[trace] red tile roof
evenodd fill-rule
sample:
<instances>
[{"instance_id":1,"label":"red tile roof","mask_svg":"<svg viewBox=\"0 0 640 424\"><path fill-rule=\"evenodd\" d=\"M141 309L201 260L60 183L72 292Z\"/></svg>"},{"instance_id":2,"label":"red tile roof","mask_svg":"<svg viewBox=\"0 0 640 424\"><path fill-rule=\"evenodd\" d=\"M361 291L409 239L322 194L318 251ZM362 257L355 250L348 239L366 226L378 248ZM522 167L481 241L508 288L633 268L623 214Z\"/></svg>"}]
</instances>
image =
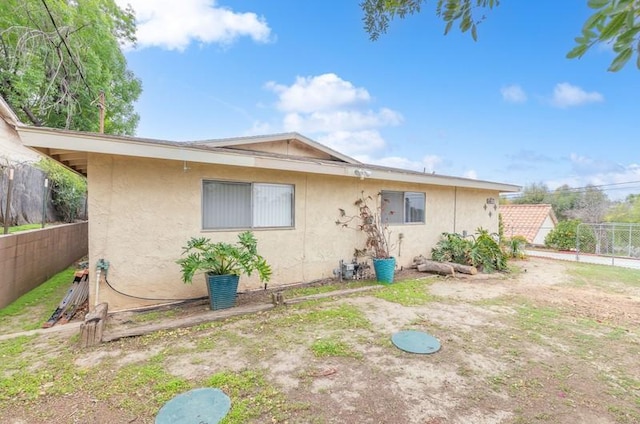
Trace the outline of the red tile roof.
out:
<instances>
[{"instance_id":1,"label":"red tile roof","mask_svg":"<svg viewBox=\"0 0 640 424\"><path fill-rule=\"evenodd\" d=\"M500 205L499 209L502 219L505 237L511 237L517 235L521 235L525 237L529 243L533 242L536 236L541 229L546 217L550 217L555 227L557 220L550 204L520 204L518 205Z\"/></svg>"}]
</instances>

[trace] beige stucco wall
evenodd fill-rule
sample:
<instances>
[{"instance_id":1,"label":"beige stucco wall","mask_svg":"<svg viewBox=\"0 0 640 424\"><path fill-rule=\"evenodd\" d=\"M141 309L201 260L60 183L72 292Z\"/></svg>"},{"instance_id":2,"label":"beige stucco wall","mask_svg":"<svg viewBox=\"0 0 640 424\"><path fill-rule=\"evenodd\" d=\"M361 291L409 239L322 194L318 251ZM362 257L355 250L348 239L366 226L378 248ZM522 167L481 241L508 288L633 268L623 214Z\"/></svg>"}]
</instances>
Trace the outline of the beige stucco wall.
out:
<instances>
[{"instance_id":1,"label":"beige stucco wall","mask_svg":"<svg viewBox=\"0 0 640 424\"><path fill-rule=\"evenodd\" d=\"M39 160L40 155L34 151L24 146L21 142L16 131L0 117L0 165L5 165L10 162L12 163L21 162L31 162Z\"/></svg>"},{"instance_id":2,"label":"beige stucco wall","mask_svg":"<svg viewBox=\"0 0 640 424\"><path fill-rule=\"evenodd\" d=\"M269 287L331 277L340 259L351 260L355 248L362 248L362 233L337 226L338 208L355 209L353 203L363 189L371 195L383 190L422 191L426 193L426 224L396 225L392 227L392 237L395 241L400 233L405 234L399 252L397 243L393 253L397 256L399 266L409 265L416 254L428 255L442 232L467 230L471 234L479 226L497 232L497 212L484 206L488 197L498 198L498 192L389 182L351 177L332 177L302 173L189 163L185 170L184 162L89 154L89 245L91 270L95 275L95 265L100 257L109 261L108 282L117 289L133 296L168 300L145 301L120 295L104 285L91 287L91 305L97 301L108 301L110 312L180 299L207 295L203 277L197 278L193 286L181 283L179 268L175 263L186 240L193 236L207 236L217 240L235 242L237 231L201 231L201 188L203 179L294 184L295 188L295 228L254 230L259 242L259 250L272 266L274 272ZM255 289L261 286L258 280L242 276L239 290Z\"/></svg>"}]
</instances>

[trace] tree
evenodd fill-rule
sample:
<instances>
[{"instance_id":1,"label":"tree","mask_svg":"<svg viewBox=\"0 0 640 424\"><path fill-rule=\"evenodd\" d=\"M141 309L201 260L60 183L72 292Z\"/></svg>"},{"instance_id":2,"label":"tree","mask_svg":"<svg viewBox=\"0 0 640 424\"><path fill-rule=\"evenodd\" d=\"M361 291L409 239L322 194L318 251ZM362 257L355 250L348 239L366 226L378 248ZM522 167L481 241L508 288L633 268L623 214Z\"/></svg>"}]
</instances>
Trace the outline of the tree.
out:
<instances>
[{"instance_id":1,"label":"tree","mask_svg":"<svg viewBox=\"0 0 640 424\"><path fill-rule=\"evenodd\" d=\"M539 182L541 183L532 183L524 187L521 195L512 200L514 204L541 204L546 202L550 193L548 188L545 183Z\"/></svg>"},{"instance_id":2,"label":"tree","mask_svg":"<svg viewBox=\"0 0 640 424\"><path fill-rule=\"evenodd\" d=\"M640 68L640 2L636 0L589 0L587 5L595 11L584 23L581 35L575 38L576 46L566 54L568 58L582 57L589 49L598 44L611 45L616 55L608 70L614 72L620 70L635 53L638 58L636 67ZM456 23L461 32L470 32L473 39L477 40L477 25L485 19L484 12L499 5L500 0L436 0L436 15L445 22L445 36ZM364 0L361 4L364 14L364 25L372 40L387 32L390 21L397 17L403 18L408 15L419 13L426 0Z\"/></svg>"},{"instance_id":3,"label":"tree","mask_svg":"<svg viewBox=\"0 0 640 424\"><path fill-rule=\"evenodd\" d=\"M605 217L605 221L612 222L640 223L640 194L629 194L623 202L620 202L614 205L609 211Z\"/></svg>"},{"instance_id":4,"label":"tree","mask_svg":"<svg viewBox=\"0 0 640 424\"><path fill-rule=\"evenodd\" d=\"M580 193L565 184L553 190L555 191L550 194L550 202L557 218L562 221L563 220L569 219L570 211L577 208L580 198Z\"/></svg>"},{"instance_id":5,"label":"tree","mask_svg":"<svg viewBox=\"0 0 640 424\"><path fill-rule=\"evenodd\" d=\"M18 114L21 119L34 125L97 132L99 128L99 118L98 99L100 92L104 92L106 101L105 133L133 135L139 119L133 108L134 103L141 93L141 83L127 67L126 60L121 50L122 44L135 44L135 21L132 9L122 10L116 5L114 0L86 0L78 1L56 0L3 0L0 4L0 93Z\"/></svg>"},{"instance_id":6,"label":"tree","mask_svg":"<svg viewBox=\"0 0 640 424\"><path fill-rule=\"evenodd\" d=\"M609 207L609 200L606 194L600 189L592 185L588 185L581 194L579 199L575 208L567 212L568 216L586 223L601 223Z\"/></svg>"}]
</instances>

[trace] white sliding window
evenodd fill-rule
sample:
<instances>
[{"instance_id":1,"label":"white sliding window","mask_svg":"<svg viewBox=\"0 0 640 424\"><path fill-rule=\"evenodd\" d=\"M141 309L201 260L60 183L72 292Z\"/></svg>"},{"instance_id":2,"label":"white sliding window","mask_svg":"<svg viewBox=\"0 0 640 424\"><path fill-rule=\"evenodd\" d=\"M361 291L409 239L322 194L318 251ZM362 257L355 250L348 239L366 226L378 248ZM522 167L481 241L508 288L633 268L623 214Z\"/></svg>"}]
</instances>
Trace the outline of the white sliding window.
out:
<instances>
[{"instance_id":1,"label":"white sliding window","mask_svg":"<svg viewBox=\"0 0 640 424\"><path fill-rule=\"evenodd\" d=\"M293 199L294 189L293 185L232 182L218 181L205 181L203 183L203 229L238 229L262 227L293 227Z\"/></svg>"}]
</instances>

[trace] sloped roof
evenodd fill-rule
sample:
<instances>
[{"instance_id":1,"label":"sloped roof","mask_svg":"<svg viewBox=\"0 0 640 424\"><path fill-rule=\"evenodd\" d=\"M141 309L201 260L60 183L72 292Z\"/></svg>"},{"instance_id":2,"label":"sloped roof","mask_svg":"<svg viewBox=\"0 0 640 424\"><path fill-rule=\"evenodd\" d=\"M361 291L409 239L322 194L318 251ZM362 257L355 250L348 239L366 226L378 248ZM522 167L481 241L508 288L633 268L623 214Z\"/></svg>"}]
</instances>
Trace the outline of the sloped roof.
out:
<instances>
[{"instance_id":1,"label":"sloped roof","mask_svg":"<svg viewBox=\"0 0 640 424\"><path fill-rule=\"evenodd\" d=\"M420 172L396 168L364 164L297 133L288 133L215 140L181 142L57 129L25 125L19 122L13 123L22 144L50 157L86 176L88 155L93 153L181 161L186 165L191 162L298 172L313 174L375 179L382 180L486 190L494 190L500 192L517 192L521 187L510 184ZM294 140L297 149L295 154L282 153L282 149L273 149L274 145L280 146ZM0 116L8 116L12 111L8 108L0 108ZM271 149L263 149L260 143L271 144Z\"/></svg>"},{"instance_id":2,"label":"sloped roof","mask_svg":"<svg viewBox=\"0 0 640 424\"><path fill-rule=\"evenodd\" d=\"M547 217L550 217L554 225L557 224L557 220L550 204L519 204L517 205L499 205L499 211L501 215L504 228L505 236L517 235L521 235L525 237L529 243L533 242L536 236L542 227Z\"/></svg>"},{"instance_id":3,"label":"sloped roof","mask_svg":"<svg viewBox=\"0 0 640 424\"><path fill-rule=\"evenodd\" d=\"M260 135L210 140L198 141L190 143L195 146L203 146L243 150L263 152L268 154L268 150L263 150L258 146L276 142L296 142L309 148L309 149L324 153L327 160L335 160L357 165L360 162L352 158L315 141L296 132L290 132L288 133L283 133L267 135Z\"/></svg>"}]
</instances>

